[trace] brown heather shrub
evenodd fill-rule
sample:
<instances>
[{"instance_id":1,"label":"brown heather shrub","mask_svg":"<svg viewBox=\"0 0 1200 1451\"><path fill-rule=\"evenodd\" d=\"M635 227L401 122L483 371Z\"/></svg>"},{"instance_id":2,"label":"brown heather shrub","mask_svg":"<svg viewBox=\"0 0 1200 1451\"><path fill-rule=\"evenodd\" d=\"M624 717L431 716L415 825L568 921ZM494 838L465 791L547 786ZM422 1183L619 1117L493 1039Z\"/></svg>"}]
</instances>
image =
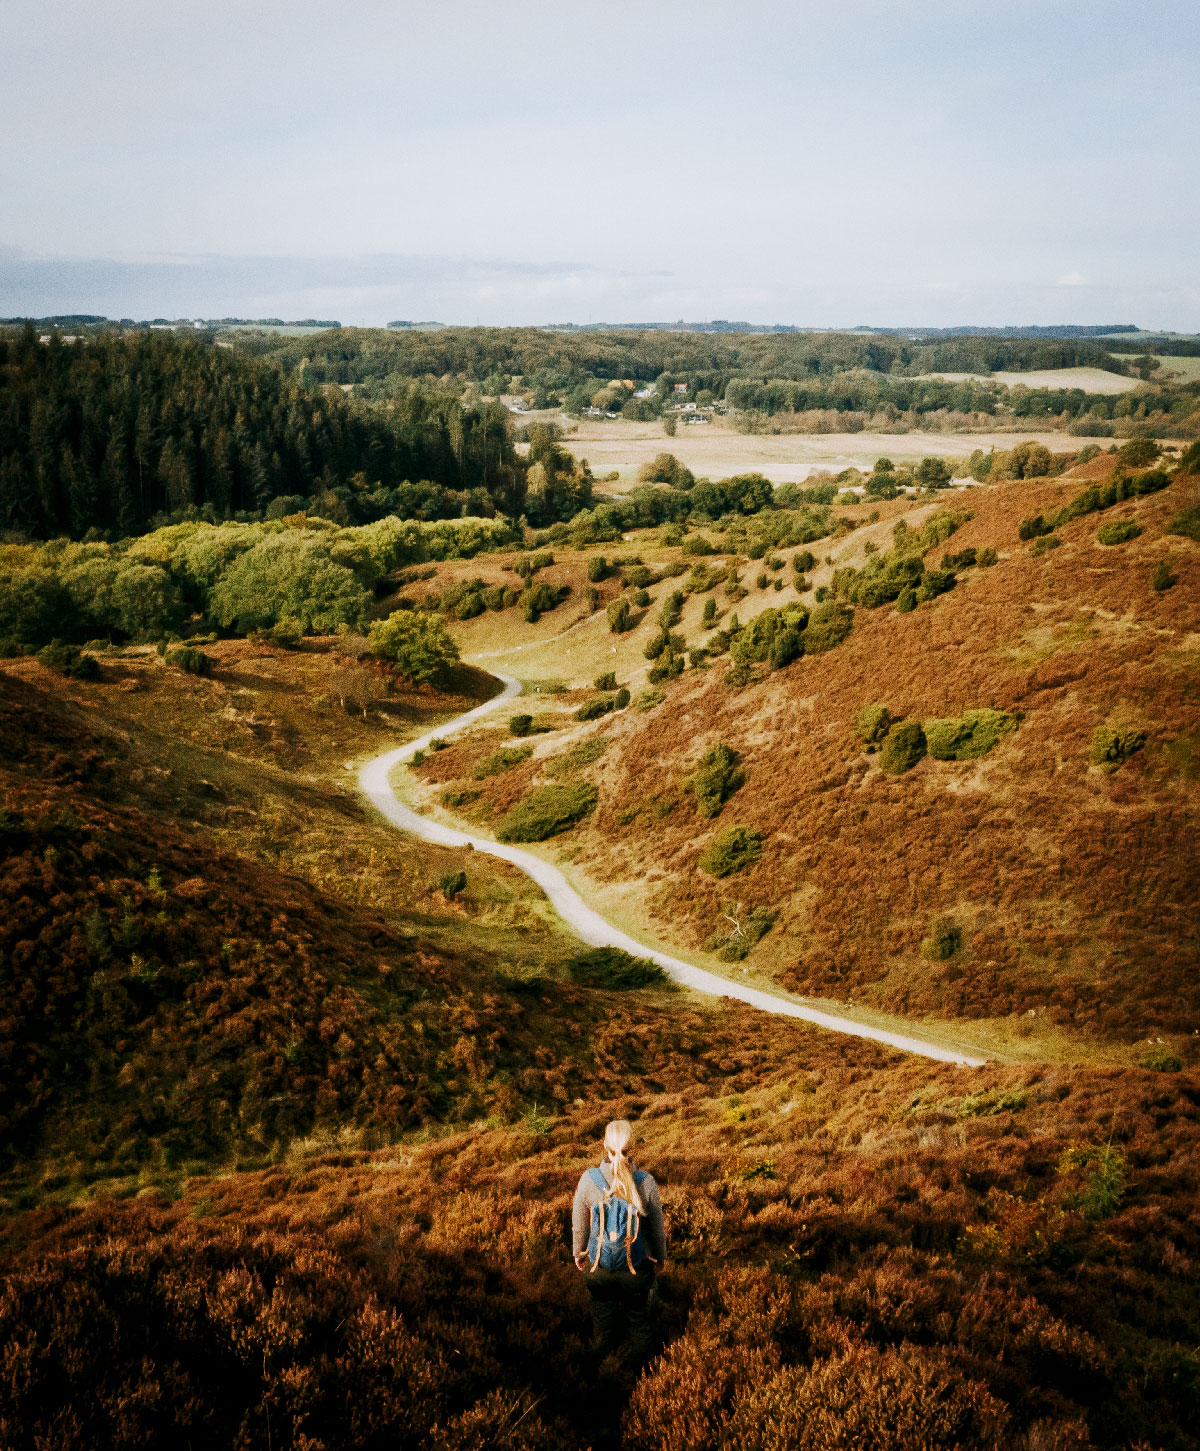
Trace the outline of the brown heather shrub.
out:
<instances>
[{"instance_id":1,"label":"brown heather shrub","mask_svg":"<svg viewBox=\"0 0 1200 1451\"><path fill-rule=\"evenodd\" d=\"M904 1342L896 1350L858 1349L813 1368L792 1366L759 1385L738 1390L726 1443L731 1448L751 1445L766 1451L847 1451L910 1451L916 1445L927 1451L956 1451L959 1447L993 1445L1009 1423L1006 1408L980 1383L964 1377L962 1367L943 1355Z\"/></svg>"}]
</instances>

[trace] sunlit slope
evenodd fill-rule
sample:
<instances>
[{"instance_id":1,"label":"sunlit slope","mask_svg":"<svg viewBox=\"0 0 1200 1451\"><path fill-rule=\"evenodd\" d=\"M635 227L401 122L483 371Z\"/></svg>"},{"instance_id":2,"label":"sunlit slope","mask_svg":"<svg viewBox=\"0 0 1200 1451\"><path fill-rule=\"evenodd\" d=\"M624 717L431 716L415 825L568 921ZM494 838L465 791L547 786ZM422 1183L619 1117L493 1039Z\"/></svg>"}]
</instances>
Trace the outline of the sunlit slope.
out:
<instances>
[{"instance_id":1,"label":"sunlit slope","mask_svg":"<svg viewBox=\"0 0 1200 1451\"><path fill-rule=\"evenodd\" d=\"M568 734L533 740L530 759L475 782L477 761L504 745L503 722L428 763L427 781L459 795L475 821L493 822L539 784L570 741L596 742L595 753L573 773L598 788L597 807L556 845L611 906L683 947L712 949L756 912L771 924L741 966L794 989L907 1014L988 1019L1009 1045L1079 1031L1133 1047L1139 1035L1191 1033L1196 1013L1197 786L1200 548L1165 527L1200 491L1195 477L1178 477L1167 489L1062 523L1053 548L1020 537L1022 521L1052 514L1112 467L1104 457L1062 478L957 490L932 504L901 500L843 511L860 522L851 534L814 543L813 588L889 549L898 520L914 531L936 511L954 513L959 528L925 557L930 570L948 553L997 551L993 566L960 565L956 587L908 612L857 605L850 634L839 647L731 685L727 655L648 690L644 644L659 632L658 613L675 580L655 585L646 615L628 634L613 635L604 614L567 603L527 630L490 615L454 626L465 650L539 686L577 688L531 709ZM881 752L864 748L856 719L870 705L886 706L892 721L929 727L984 709L1002 713L992 747L956 760L924 757L898 775L880 768ZM685 597L676 630L690 647L710 638L699 622L705 599L718 600L718 625L816 595L798 590L782 551L783 569L739 560L744 599L728 600L721 589ZM701 816L686 783L699 757L717 743L735 750L745 779L713 819ZM737 825L762 835L759 860L719 877L699 862L717 834ZM633 693L633 706L588 725L571 719L594 677L610 669ZM556 550L554 570L580 587L585 555ZM645 535L622 546L660 568L671 556ZM1097 531L1128 521L1142 533L1117 545L1100 544ZM1097 732L1128 747L1127 759L1104 759ZM1154 588L1154 568L1166 561L1170 587Z\"/></svg>"},{"instance_id":2,"label":"sunlit slope","mask_svg":"<svg viewBox=\"0 0 1200 1451\"><path fill-rule=\"evenodd\" d=\"M778 914L758 952L788 985L872 1001L911 1012L1050 1016L1057 1021L1127 1034L1195 1026L1196 974L1198 706L1200 702L1200 548L1162 530L1184 500L1185 483L1118 509L1143 527L1140 537L1111 548L1095 540L1103 515L1077 519L1060 529L1061 547L1037 556L1017 535L1022 518L1051 511L1079 486L1059 481L966 492L954 504L974 511L946 549L997 548L996 566L966 570L954 590L908 613L858 607L849 639L830 653L806 658L739 689L725 683L725 665L683 676L666 709L624 717L610 730L600 805L586 826L582 866L598 875L645 880L651 910L702 940L719 927L724 900ZM984 707L1010 713L1018 726L977 761L923 760L903 775L887 775L856 738L856 716L877 701L895 717L925 722ZM701 820L681 786L703 749L721 741L741 754L746 780L713 823ZM697 869L697 857L716 829L737 823L764 836L759 863L720 881ZM1144 734L1144 745L1113 770L1089 765L1095 732L1106 727ZM952 919L963 948L933 963L919 953L940 915ZM1162 592L1151 587L1154 565L1170 556L1177 583Z\"/></svg>"}]
</instances>

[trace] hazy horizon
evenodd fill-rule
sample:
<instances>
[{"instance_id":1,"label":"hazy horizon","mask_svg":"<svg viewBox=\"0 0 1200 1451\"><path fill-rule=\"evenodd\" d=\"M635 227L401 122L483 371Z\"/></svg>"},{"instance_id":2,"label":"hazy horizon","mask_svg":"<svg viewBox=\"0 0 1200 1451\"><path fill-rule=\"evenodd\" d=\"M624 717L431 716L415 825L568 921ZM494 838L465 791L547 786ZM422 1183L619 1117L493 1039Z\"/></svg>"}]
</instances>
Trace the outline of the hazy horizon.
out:
<instances>
[{"instance_id":1,"label":"hazy horizon","mask_svg":"<svg viewBox=\"0 0 1200 1451\"><path fill-rule=\"evenodd\" d=\"M985 12L963 0L854 0L832 15L813 4L747 3L733 24L717 5L609 6L601 17L535 3L512 13L460 0L436 8L356 2L334 13L314 4L179 3L167 14L143 0L104 7L15 0L0 103L9 145L0 175L0 315L327 317L372 326L402 317L474 325L729 319L818 327L998 325L1135 321L1145 328L1200 331L1200 290L1195 271L1200 104L1188 67L1200 36L1197 8L1171 0L1146 13L1103 0L1015 1Z\"/></svg>"}]
</instances>

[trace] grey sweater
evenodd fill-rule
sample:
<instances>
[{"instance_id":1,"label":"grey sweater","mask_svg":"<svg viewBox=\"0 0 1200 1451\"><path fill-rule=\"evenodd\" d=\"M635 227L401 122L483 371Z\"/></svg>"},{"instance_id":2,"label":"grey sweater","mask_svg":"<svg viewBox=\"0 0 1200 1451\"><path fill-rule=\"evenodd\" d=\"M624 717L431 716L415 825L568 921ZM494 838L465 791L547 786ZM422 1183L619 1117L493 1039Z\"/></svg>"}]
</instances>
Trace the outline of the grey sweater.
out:
<instances>
[{"instance_id":1,"label":"grey sweater","mask_svg":"<svg viewBox=\"0 0 1200 1451\"><path fill-rule=\"evenodd\" d=\"M641 1220L648 1255L660 1264L666 1260L666 1245L661 1200L658 1187L652 1176L647 1173L641 1180L637 1190L645 1208ZM602 1193L592 1180L590 1171L585 1171L579 1181L574 1198L572 1216L573 1254L576 1258L587 1251L591 1225L593 1207L600 1205L604 1199ZM608 1185L612 1184L612 1173L607 1164L599 1166Z\"/></svg>"}]
</instances>

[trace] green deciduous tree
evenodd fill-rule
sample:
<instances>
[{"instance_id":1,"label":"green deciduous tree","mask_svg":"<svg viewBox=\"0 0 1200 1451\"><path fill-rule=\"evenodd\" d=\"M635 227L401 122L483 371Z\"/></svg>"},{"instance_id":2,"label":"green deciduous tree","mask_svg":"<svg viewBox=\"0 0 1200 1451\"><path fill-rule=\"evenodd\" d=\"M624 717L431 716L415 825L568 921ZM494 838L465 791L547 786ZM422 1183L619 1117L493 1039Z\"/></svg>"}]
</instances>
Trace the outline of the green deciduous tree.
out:
<instances>
[{"instance_id":1,"label":"green deciduous tree","mask_svg":"<svg viewBox=\"0 0 1200 1451\"><path fill-rule=\"evenodd\" d=\"M417 682L427 683L436 681L460 659L458 649L438 617L425 614L398 611L370 626L368 642L371 653L394 664L401 674Z\"/></svg>"}]
</instances>

